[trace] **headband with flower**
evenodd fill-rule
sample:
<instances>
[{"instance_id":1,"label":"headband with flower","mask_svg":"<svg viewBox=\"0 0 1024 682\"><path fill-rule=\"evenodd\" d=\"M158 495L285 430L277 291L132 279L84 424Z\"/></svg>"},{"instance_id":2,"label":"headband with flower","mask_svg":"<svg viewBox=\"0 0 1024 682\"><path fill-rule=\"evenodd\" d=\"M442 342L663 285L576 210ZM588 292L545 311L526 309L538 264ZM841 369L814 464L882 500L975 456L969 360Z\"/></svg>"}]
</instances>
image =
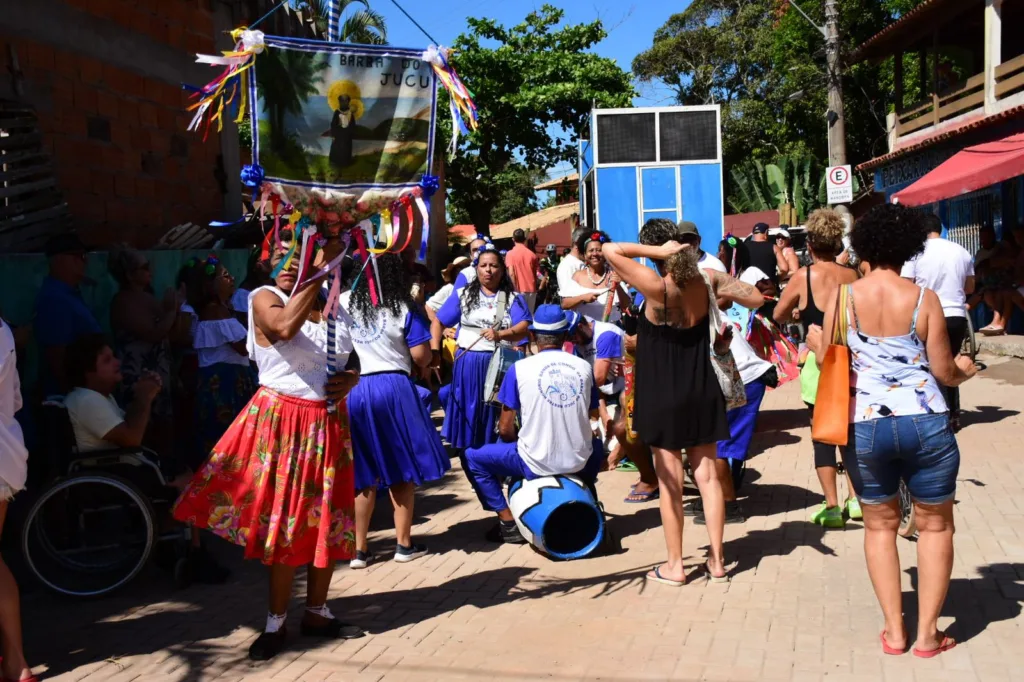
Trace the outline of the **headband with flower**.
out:
<instances>
[{"instance_id":1,"label":"headband with flower","mask_svg":"<svg viewBox=\"0 0 1024 682\"><path fill-rule=\"evenodd\" d=\"M588 243L596 241L603 244L610 241L607 235L600 232L593 232L587 240Z\"/></svg>"},{"instance_id":2,"label":"headband with flower","mask_svg":"<svg viewBox=\"0 0 1024 682\"><path fill-rule=\"evenodd\" d=\"M474 267L478 265L480 256L484 254L489 252L494 253L498 253L503 259L503 254L489 241L478 250L477 256L472 263Z\"/></svg>"},{"instance_id":3,"label":"headband with flower","mask_svg":"<svg viewBox=\"0 0 1024 682\"><path fill-rule=\"evenodd\" d=\"M203 270L206 275L211 276L215 274L220 263L220 262L216 255L210 253L205 260L201 261L194 257L185 263L188 268L195 268L201 265L203 266Z\"/></svg>"}]
</instances>

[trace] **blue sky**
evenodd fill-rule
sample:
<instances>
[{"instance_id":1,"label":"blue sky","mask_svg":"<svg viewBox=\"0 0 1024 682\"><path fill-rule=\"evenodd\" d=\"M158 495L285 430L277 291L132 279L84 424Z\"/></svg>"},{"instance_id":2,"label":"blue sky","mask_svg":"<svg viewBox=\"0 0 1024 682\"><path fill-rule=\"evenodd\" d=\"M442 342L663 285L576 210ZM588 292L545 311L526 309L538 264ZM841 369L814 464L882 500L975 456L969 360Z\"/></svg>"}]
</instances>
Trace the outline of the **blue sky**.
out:
<instances>
[{"instance_id":1,"label":"blue sky","mask_svg":"<svg viewBox=\"0 0 1024 682\"><path fill-rule=\"evenodd\" d=\"M652 44L654 32L673 14L682 11L689 4L689 0L549 0L549 4L565 9L565 23L581 23L600 18L610 35L595 47L595 52L616 60L623 69L629 70L634 56ZM545 3L541 0L500 0L493 2L478 0L397 0L435 39L449 46L455 37L466 30L466 17L488 16L507 26L518 24L527 14ZM372 6L388 20L388 43L402 47L425 47L431 41L388 0L372 0ZM641 95L633 100L636 106L669 105L673 103L670 91L654 84L636 84ZM566 169L558 169L553 175L562 175Z\"/></svg>"}]
</instances>

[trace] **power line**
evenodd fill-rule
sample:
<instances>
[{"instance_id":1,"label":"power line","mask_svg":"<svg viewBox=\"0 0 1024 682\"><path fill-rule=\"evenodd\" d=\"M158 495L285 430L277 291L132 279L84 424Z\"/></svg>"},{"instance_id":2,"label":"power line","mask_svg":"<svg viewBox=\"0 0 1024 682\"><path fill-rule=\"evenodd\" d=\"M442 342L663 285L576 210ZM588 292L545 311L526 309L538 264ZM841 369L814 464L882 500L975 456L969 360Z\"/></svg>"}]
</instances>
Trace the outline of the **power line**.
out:
<instances>
[{"instance_id":1,"label":"power line","mask_svg":"<svg viewBox=\"0 0 1024 682\"><path fill-rule=\"evenodd\" d=\"M436 46L440 46L440 43L423 28L396 0L391 0L392 3Z\"/></svg>"}]
</instances>

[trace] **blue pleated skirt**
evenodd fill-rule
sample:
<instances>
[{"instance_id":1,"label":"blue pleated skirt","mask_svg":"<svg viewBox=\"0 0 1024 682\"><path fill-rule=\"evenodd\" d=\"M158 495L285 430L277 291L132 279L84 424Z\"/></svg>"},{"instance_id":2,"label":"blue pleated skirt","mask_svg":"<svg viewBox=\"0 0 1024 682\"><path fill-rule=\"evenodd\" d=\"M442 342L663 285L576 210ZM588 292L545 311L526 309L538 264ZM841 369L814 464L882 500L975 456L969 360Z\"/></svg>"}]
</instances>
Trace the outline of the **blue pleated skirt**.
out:
<instances>
[{"instance_id":1,"label":"blue pleated skirt","mask_svg":"<svg viewBox=\"0 0 1024 682\"><path fill-rule=\"evenodd\" d=\"M492 353L488 351L459 352L454 364L450 389L444 403L445 415L442 431L444 438L456 449L476 448L499 441L495 431L498 409L483 402L483 393L487 369Z\"/></svg>"},{"instance_id":2,"label":"blue pleated skirt","mask_svg":"<svg viewBox=\"0 0 1024 682\"><path fill-rule=\"evenodd\" d=\"M420 485L425 482L440 479L450 467L450 460L412 381L406 374L397 372L363 375L349 394L347 402L353 449L356 491L376 487L386 488L396 484L410 482Z\"/></svg>"}]
</instances>

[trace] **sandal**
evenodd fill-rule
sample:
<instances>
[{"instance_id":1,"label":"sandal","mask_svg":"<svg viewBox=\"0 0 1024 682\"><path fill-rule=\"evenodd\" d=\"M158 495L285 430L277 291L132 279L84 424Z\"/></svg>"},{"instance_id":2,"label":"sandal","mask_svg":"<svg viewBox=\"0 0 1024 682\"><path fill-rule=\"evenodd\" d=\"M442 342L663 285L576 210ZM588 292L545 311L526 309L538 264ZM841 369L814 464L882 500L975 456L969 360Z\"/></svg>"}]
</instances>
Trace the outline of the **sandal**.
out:
<instances>
[{"instance_id":1,"label":"sandal","mask_svg":"<svg viewBox=\"0 0 1024 682\"><path fill-rule=\"evenodd\" d=\"M660 499L660 487L648 492L639 492L632 488L628 496L624 498L624 502L630 504L637 504L644 503Z\"/></svg>"},{"instance_id":2,"label":"sandal","mask_svg":"<svg viewBox=\"0 0 1024 682\"><path fill-rule=\"evenodd\" d=\"M623 459L615 468L616 471L620 471L637 472L638 470L637 465L627 459Z\"/></svg>"},{"instance_id":3,"label":"sandal","mask_svg":"<svg viewBox=\"0 0 1024 682\"><path fill-rule=\"evenodd\" d=\"M922 650L915 647L912 652L915 657L922 658L932 658L955 647L957 642L942 632L940 632L941 638L939 648L928 650Z\"/></svg>"},{"instance_id":4,"label":"sandal","mask_svg":"<svg viewBox=\"0 0 1024 682\"><path fill-rule=\"evenodd\" d=\"M987 326L977 331L984 336L1001 336L1006 334L1005 328L997 327Z\"/></svg>"},{"instance_id":5,"label":"sandal","mask_svg":"<svg viewBox=\"0 0 1024 682\"><path fill-rule=\"evenodd\" d=\"M709 582L717 584L728 583L730 582L730 578L727 571L721 576L715 576L711 570L709 562L705 561L705 570L706 570Z\"/></svg>"},{"instance_id":6,"label":"sandal","mask_svg":"<svg viewBox=\"0 0 1024 682\"><path fill-rule=\"evenodd\" d=\"M901 655L905 653L906 647L902 649L898 649L889 645L886 639L886 632L884 629L880 634L880 639L882 646L883 653L887 655Z\"/></svg>"},{"instance_id":7,"label":"sandal","mask_svg":"<svg viewBox=\"0 0 1024 682\"><path fill-rule=\"evenodd\" d=\"M653 568L653 570L647 573L646 578L647 580L656 582L673 587L680 587L684 585L686 581L677 581L663 577L660 573L660 566Z\"/></svg>"}]
</instances>

